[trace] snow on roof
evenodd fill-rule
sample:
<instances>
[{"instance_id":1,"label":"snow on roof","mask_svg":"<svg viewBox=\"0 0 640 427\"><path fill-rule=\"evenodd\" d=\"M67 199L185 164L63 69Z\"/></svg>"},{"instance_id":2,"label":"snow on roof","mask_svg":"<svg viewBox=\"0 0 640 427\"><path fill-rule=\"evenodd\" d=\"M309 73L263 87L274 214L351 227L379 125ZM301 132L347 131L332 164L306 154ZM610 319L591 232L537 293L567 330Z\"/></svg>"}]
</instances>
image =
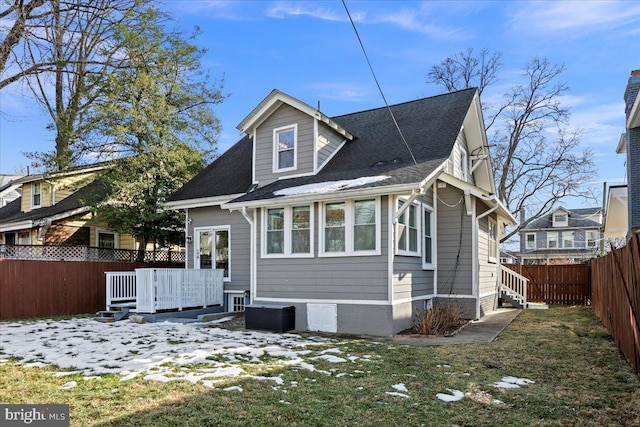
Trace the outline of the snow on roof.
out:
<instances>
[{"instance_id":1,"label":"snow on roof","mask_svg":"<svg viewBox=\"0 0 640 427\"><path fill-rule=\"evenodd\" d=\"M382 175L382 176L363 177L349 180L330 181L318 183L303 185L278 190L274 192L274 196L289 196L311 194L321 194L334 192L351 188L359 187L376 183L386 180L391 177Z\"/></svg>"}]
</instances>

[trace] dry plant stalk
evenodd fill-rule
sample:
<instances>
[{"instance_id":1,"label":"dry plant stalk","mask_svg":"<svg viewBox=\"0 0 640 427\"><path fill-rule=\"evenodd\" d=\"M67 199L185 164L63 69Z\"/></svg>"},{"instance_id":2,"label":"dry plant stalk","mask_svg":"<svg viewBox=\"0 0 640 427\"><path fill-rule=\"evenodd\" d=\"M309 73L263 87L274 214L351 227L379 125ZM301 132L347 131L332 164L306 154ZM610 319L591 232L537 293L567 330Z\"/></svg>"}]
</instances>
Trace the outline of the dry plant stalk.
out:
<instances>
[{"instance_id":1,"label":"dry plant stalk","mask_svg":"<svg viewBox=\"0 0 640 427\"><path fill-rule=\"evenodd\" d=\"M433 305L431 309L421 311L416 309L416 318L415 329L418 334L425 335L443 335L455 331L463 322L463 311L461 305L457 302L438 302Z\"/></svg>"}]
</instances>

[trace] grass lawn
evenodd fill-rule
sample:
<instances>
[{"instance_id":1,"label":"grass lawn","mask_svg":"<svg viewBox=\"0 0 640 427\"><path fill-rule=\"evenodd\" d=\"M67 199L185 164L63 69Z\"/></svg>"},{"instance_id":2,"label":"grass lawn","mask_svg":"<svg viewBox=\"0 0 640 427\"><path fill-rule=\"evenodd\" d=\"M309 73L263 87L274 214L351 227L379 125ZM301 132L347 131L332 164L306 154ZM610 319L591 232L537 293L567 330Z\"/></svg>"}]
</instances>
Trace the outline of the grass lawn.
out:
<instances>
[{"instance_id":1,"label":"grass lawn","mask_svg":"<svg viewBox=\"0 0 640 427\"><path fill-rule=\"evenodd\" d=\"M432 347L414 347L344 338L316 342L305 356L314 369L268 354L249 360L225 358L223 350L208 357L241 368L245 374L212 382L164 381L145 380L143 375L123 381L121 374L102 374L99 379L88 377L86 372L61 376L58 367L28 367L21 361L4 354L0 360L0 403L69 403L72 426L132 426L329 425L522 426L640 426L640 381L588 307L552 307L548 310L526 310L491 344ZM508 376L529 379L535 383L512 389L496 388L493 384ZM438 393L452 394L454 390L467 394L459 401L445 402L437 398ZM182 375L203 366L184 364L170 368ZM0 334L8 326L0 323Z\"/></svg>"}]
</instances>

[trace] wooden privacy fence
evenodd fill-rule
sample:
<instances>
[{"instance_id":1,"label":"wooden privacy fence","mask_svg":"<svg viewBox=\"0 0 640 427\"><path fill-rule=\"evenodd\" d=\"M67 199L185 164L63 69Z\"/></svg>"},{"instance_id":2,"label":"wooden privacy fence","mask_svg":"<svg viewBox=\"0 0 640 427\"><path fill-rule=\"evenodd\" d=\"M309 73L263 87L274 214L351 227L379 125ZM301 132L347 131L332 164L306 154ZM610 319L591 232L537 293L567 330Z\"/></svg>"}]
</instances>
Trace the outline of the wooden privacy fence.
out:
<instances>
[{"instance_id":1,"label":"wooden privacy fence","mask_svg":"<svg viewBox=\"0 0 640 427\"><path fill-rule=\"evenodd\" d=\"M528 302L543 302L548 304L569 305L586 305L590 303L590 284L589 265L585 264L541 265L504 265L507 267L529 279L527 290Z\"/></svg>"},{"instance_id":2,"label":"wooden privacy fence","mask_svg":"<svg viewBox=\"0 0 640 427\"><path fill-rule=\"evenodd\" d=\"M637 374L640 374L640 239L640 235L634 235L625 247L618 249L614 249L606 256L592 260L592 270L591 274L594 312L613 336L616 343L629 361Z\"/></svg>"},{"instance_id":3,"label":"wooden privacy fence","mask_svg":"<svg viewBox=\"0 0 640 427\"><path fill-rule=\"evenodd\" d=\"M24 260L0 259L0 320L93 313L104 309L106 297L105 292L105 271L132 271L137 268L164 267L166 263L158 264L122 262L95 262Z\"/></svg>"}]
</instances>

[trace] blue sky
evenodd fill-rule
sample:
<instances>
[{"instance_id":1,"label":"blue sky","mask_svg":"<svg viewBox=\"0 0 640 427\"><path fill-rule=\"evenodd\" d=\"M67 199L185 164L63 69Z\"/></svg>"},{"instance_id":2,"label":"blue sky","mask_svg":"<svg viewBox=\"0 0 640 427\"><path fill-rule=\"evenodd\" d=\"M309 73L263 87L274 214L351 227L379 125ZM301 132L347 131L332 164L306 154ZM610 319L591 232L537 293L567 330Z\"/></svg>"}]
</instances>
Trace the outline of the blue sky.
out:
<instances>
[{"instance_id":1,"label":"blue sky","mask_svg":"<svg viewBox=\"0 0 640 427\"><path fill-rule=\"evenodd\" d=\"M582 144L594 149L599 175L590 183L600 190L603 180L616 185L625 178L623 155L615 155L615 148L624 129L624 90L631 71L640 67L640 3L629 1L538 2L504 1L485 2L429 1L424 2L346 1L387 99L391 104L442 93L440 88L426 83L428 70L447 56L468 48L502 51L503 66L498 82L483 93L484 102L497 103L507 88L518 82L522 68L535 56L544 57L555 63L564 62L568 70L562 76L572 90L562 99L572 108L571 126L583 129ZM175 25L186 31L199 25L202 31L198 44L209 49L202 63L213 77L225 77L225 91L231 96L215 109L223 127L217 151L222 152L241 137L235 127L274 87L315 107L319 101L321 110L329 116L378 107L383 103L341 1L231 1L177 0L164 3L175 19ZM53 149L53 135L45 130L47 119L17 85L0 92L0 172L6 174L26 169L29 162L20 152Z\"/></svg>"}]
</instances>

